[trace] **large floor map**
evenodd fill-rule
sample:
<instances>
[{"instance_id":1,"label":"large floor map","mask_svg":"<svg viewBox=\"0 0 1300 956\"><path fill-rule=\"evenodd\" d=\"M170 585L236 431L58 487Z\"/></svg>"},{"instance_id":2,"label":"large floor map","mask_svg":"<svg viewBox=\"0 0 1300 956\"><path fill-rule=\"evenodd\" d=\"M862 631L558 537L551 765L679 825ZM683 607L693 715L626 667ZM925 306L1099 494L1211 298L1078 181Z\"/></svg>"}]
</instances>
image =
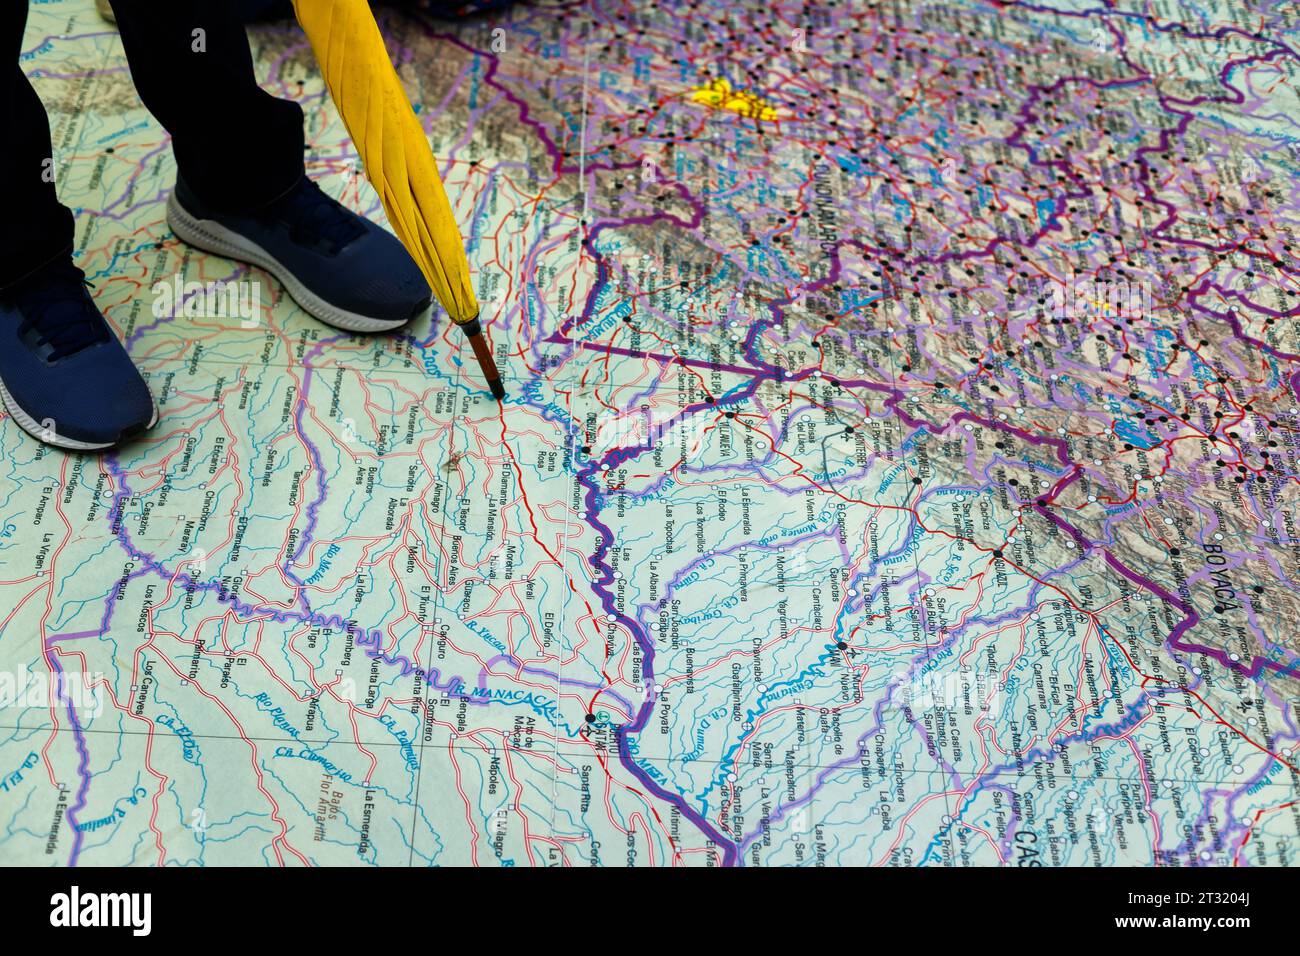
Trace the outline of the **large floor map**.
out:
<instances>
[{"instance_id":1,"label":"large floor map","mask_svg":"<svg viewBox=\"0 0 1300 956\"><path fill-rule=\"evenodd\" d=\"M53 864L678 865L1284 865L1300 853L1300 527L1300 7L1289 3L1055 2L537 3L455 26L385 10L383 28L444 171L510 396L493 403L459 334L438 311L398 337L348 338L310 320L267 275L185 248L163 222L174 169L164 134L137 102L117 36L85 0L34 2L22 62L50 108L61 196L80 211L77 253L111 322L152 384L163 417L148 438L100 458L46 451L6 419L0 427L0 858ZM307 108L310 172L352 208L382 216L297 30L287 21L252 28L263 83ZM231 121L230 162L257 149Z\"/></svg>"}]
</instances>

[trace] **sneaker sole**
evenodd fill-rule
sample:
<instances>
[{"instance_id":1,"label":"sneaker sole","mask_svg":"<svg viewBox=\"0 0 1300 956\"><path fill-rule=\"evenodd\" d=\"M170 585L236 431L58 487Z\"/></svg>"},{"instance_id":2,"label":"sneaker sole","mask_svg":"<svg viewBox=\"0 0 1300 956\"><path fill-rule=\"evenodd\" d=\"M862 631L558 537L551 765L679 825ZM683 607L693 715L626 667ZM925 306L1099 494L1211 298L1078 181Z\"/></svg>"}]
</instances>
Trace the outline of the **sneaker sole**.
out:
<instances>
[{"instance_id":1,"label":"sneaker sole","mask_svg":"<svg viewBox=\"0 0 1300 956\"><path fill-rule=\"evenodd\" d=\"M39 422L18 405L4 384L0 380L0 400L16 424L31 436L42 443L68 451L100 451L116 447L121 442L94 443L81 441L60 436L53 430L44 428ZM155 401L151 419L145 427L146 431L154 427L159 417L157 406Z\"/></svg>"},{"instance_id":2,"label":"sneaker sole","mask_svg":"<svg viewBox=\"0 0 1300 956\"><path fill-rule=\"evenodd\" d=\"M345 310L333 305L311 291L288 269L263 248L247 238L215 221L200 219L186 211L173 194L168 200L167 219L169 226L180 239L190 245L211 253L253 265L266 271L281 283L298 305L314 317L331 326L350 332L373 333L393 331L407 325L410 319L396 320L378 319Z\"/></svg>"}]
</instances>

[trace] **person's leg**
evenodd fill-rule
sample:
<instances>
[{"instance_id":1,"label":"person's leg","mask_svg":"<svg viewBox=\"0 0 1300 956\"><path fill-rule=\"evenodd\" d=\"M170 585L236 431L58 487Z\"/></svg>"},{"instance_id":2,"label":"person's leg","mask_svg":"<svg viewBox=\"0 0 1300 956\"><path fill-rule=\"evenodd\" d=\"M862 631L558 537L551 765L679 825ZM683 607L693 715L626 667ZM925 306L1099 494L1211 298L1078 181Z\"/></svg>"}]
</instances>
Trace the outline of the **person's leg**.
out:
<instances>
[{"instance_id":1,"label":"person's leg","mask_svg":"<svg viewBox=\"0 0 1300 956\"><path fill-rule=\"evenodd\" d=\"M258 86L246 33L233 0L111 0L134 82L142 101L170 134L180 176L191 190L210 205L235 212L263 206L290 190L303 177L303 114L298 104L273 97Z\"/></svg>"},{"instance_id":2,"label":"person's leg","mask_svg":"<svg viewBox=\"0 0 1300 956\"><path fill-rule=\"evenodd\" d=\"M26 0L8 0L0 5L0 87L0 128L6 132L6 144L0 151L0 183L4 183L5 199L0 211L0 288L17 280L53 258L70 255L74 237L73 214L57 200L54 178L55 170L47 114L19 63L27 12Z\"/></svg>"},{"instance_id":3,"label":"person's leg","mask_svg":"<svg viewBox=\"0 0 1300 956\"><path fill-rule=\"evenodd\" d=\"M393 235L337 203L305 175L303 155L303 113L297 104L275 98L259 88L242 20L248 0L111 0L140 99L172 136L179 177L168 202L167 220L173 232L190 246L256 266L272 274L304 309L322 321L350 332L390 331L427 312L432 295L418 266Z\"/></svg>"},{"instance_id":4,"label":"person's leg","mask_svg":"<svg viewBox=\"0 0 1300 956\"><path fill-rule=\"evenodd\" d=\"M0 120L7 137L0 155L0 181L6 189L0 213L0 402L11 421L43 442L73 450L102 450L141 432L156 420L156 409L148 387L89 294L83 274L73 262L74 221L71 212L56 199L50 131L45 110L19 64L27 7L25 0L4 0L0 13Z\"/></svg>"},{"instance_id":5,"label":"person's leg","mask_svg":"<svg viewBox=\"0 0 1300 956\"><path fill-rule=\"evenodd\" d=\"M259 88L237 0L112 0L133 76L143 101L172 134L179 175L167 207L167 222L179 239L204 251L254 265L274 276L305 311L332 326L354 332L389 332L428 312L432 296L421 270L395 236L332 199L304 174L303 115L298 104L276 99Z\"/></svg>"}]
</instances>

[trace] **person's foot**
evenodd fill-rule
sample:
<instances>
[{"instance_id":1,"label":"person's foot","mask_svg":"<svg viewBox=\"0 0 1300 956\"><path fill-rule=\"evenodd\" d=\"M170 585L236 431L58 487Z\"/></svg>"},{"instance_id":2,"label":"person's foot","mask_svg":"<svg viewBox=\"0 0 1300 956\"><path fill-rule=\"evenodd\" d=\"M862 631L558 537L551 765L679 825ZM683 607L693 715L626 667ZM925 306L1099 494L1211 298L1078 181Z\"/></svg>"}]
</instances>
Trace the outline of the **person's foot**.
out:
<instances>
[{"instance_id":1,"label":"person's foot","mask_svg":"<svg viewBox=\"0 0 1300 956\"><path fill-rule=\"evenodd\" d=\"M398 328L427 311L432 301L431 291L414 260L393 235L326 196L314 182L304 176L291 191L255 213L227 214L205 205L180 179L168 202L167 221L176 235L191 246L262 268L276 278L303 309L325 323L350 332L383 332Z\"/></svg>"},{"instance_id":2,"label":"person's foot","mask_svg":"<svg viewBox=\"0 0 1300 956\"><path fill-rule=\"evenodd\" d=\"M159 415L146 383L87 291L84 275L69 259L60 258L0 291L0 400L18 425L39 440L67 450L90 451L109 448L152 427Z\"/></svg>"}]
</instances>

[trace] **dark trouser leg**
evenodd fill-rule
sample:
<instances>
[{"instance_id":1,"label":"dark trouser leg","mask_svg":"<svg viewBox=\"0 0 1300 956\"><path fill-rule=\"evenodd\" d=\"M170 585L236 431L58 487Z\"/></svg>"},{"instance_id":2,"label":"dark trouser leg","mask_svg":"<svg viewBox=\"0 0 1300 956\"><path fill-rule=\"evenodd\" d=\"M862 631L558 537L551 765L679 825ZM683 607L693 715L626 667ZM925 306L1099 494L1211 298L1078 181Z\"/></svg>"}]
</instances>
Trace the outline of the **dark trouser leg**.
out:
<instances>
[{"instance_id":1,"label":"dark trouser leg","mask_svg":"<svg viewBox=\"0 0 1300 956\"><path fill-rule=\"evenodd\" d=\"M57 256L70 254L74 237L73 214L58 202L55 189L53 159L48 119L44 109L19 63L27 11L26 0L5 0L0 5L0 87L0 127L6 143L0 149L0 187L5 192L0 204L0 287L13 282Z\"/></svg>"},{"instance_id":2,"label":"dark trouser leg","mask_svg":"<svg viewBox=\"0 0 1300 956\"><path fill-rule=\"evenodd\" d=\"M275 98L258 87L246 33L231 0L112 0L134 83L143 102L169 133L180 174L199 197L218 208L236 212L264 205L287 191L303 174L303 113L296 103Z\"/></svg>"}]
</instances>

